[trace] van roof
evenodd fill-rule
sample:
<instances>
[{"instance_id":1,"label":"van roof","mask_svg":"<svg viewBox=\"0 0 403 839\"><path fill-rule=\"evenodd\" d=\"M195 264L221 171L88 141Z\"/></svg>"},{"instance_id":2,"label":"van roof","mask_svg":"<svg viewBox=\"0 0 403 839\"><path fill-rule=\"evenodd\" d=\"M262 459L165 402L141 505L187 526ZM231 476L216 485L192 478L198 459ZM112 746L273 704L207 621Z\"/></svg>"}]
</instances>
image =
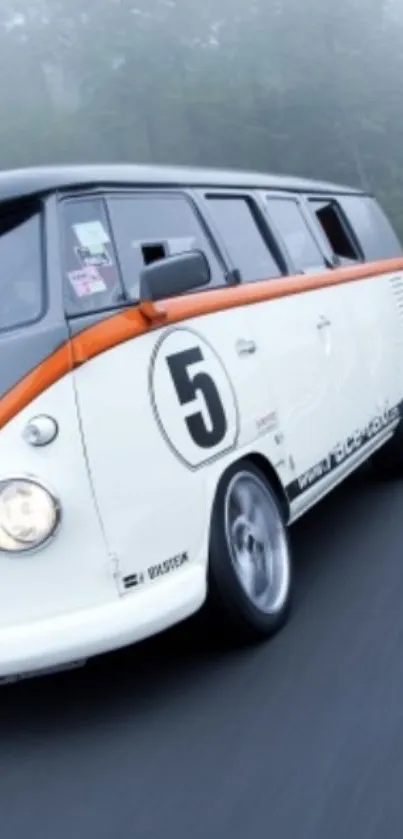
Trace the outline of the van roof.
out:
<instances>
[{"instance_id":1,"label":"van roof","mask_svg":"<svg viewBox=\"0 0 403 839\"><path fill-rule=\"evenodd\" d=\"M101 186L110 187L147 186L246 188L340 194L363 194L360 189L314 180L248 171L209 169L195 167L118 164L84 164L82 165L62 165L42 166L0 171L0 201L16 200L63 190Z\"/></svg>"}]
</instances>

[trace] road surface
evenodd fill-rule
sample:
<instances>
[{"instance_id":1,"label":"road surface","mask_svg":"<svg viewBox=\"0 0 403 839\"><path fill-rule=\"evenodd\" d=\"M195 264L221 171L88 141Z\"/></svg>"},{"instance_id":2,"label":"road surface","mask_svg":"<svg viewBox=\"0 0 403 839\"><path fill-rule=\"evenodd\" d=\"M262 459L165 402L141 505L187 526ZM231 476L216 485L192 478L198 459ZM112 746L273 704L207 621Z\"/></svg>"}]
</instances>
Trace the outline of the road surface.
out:
<instances>
[{"instance_id":1,"label":"road surface","mask_svg":"<svg viewBox=\"0 0 403 839\"><path fill-rule=\"evenodd\" d=\"M247 651L226 653L213 638L205 638L194 619L157 639L98 661L84 671L3 688L0 693L0 839L256 839L402 839L403 823L403 484L377 484L363 472L335 493L292 530L299 589L291 623L273 642Z\"/></svg>"}]
</instances>

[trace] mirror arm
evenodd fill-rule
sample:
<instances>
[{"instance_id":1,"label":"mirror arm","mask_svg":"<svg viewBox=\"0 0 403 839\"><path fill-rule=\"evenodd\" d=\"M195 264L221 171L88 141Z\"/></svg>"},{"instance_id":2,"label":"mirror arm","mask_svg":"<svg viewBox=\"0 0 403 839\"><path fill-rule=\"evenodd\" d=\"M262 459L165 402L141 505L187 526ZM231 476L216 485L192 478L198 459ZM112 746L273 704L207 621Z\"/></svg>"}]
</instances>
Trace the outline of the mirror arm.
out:
<instances>
[{"instance_id":1,"label":"mirror arm","mask_svg":"<svg viewBox=\"0 0 403 839\"><path fill-rule=\"evenodd\" d=\"M161 301L156 302L151 300L140 300L138 307L139 311L148 322L153 324L162 323L166 320L168 313Z\"/></svg>"}]
</instances>

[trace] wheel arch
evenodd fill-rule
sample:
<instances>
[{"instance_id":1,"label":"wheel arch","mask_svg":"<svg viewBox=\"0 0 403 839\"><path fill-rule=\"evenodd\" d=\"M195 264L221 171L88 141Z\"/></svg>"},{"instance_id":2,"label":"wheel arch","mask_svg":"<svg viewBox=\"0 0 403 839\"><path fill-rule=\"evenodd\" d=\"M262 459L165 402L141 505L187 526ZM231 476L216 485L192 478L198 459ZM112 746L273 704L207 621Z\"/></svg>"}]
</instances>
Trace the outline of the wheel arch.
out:
<instances>
[{"instance_id":1,"label":"wheel arch","mask_svg":"<svg viewBox=\"0 0 403 839\"><path fill-rule=\"evenodd\" d=\"M265 456L256 452L252 452L244 458L254 464L262 473L266 478L280 503L286 524L288 523L290 516L290 504L284 487L275 468Z\"/></svg>"},{"instance_id":2,"label":"wheel arch","mask_svg":"<svg viewBox=\"0 0 403 839\"><path fill-rule=\"evenodd\" d=\"M285 489L275 468L269 460L259 452L251 451L234 458L221 473L216 484L212 502L209 531L209 549L206 569L207 579L207 594L205 612L208 619L215 618L220 620L224 617L227 623L222 624L231 629L230 638L241 636L248 641L271 635L278 631L287 621L292 601L292 573L290 565L286 597L279 611L270 616L270 620L267 624L268 616L262 624L262 619L256 617L256 609L250 603L246 607L243 595L235 592L231 580L231 562L227 568L223 553L220 533L221 525L217 534L217 521L213 518L217 503L225 487L225 482L231 479L231 470L249 466L260 473L267 482L278 503L278 513L283 520L283 526L286 531L290 515L290 508ZM289 549L289 541L285 532L286 541Z\"/></svg>"},{"instance_id":3,"label":"wheel arch","mask_svg":"<svg viewBox=\"0 0 403 839\"><path fill-rule=\"evenodd\" d=\"M211 507L210 519L210 523L209 527L211 527L211 520L218 491L229 470L233 468L238 463L245 462L249 462L259 469L268 482L276 497L280 504L285 523L288 524L290 517L290 504L284 487L275 468L272 464L265 456L258 452L253 451L244 454L232 461L221 474L214 491Z\"/></svg>"}]
</instances>

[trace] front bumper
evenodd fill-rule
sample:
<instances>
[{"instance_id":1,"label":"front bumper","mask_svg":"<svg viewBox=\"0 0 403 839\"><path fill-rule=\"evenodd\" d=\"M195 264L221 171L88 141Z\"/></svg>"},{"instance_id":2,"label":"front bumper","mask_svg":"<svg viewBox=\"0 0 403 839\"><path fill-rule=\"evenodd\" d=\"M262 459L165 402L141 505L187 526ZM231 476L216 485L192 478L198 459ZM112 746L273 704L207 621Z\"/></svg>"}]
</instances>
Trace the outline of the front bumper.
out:
<instances>
[{"instance_id":1,"label":"front bumper","mask_svg":"<svg viewBox=\"0 0 403 839\"><path fill-rule=\"evenodd\" d=\"M206 594L206 579L205 568L197 565L183 570L172 578L127 595L116 601L98 607L57 616L51 619L0 629L0 678L20 675L66 665L78 660L84 659L124 647L160 632L191 615L203 604Z\"/></svg>"}]
</instances>

